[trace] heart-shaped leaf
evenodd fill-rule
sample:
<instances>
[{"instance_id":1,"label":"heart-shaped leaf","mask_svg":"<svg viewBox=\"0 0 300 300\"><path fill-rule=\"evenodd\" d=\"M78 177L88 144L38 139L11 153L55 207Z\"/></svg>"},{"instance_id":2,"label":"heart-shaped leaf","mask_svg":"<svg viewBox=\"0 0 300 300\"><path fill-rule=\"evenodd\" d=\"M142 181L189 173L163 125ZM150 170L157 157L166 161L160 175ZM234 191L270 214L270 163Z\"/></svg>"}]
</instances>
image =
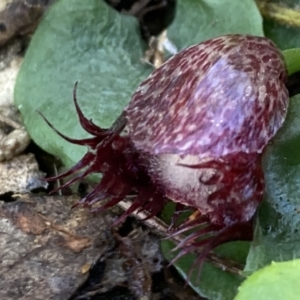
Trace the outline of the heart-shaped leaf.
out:
<instances>
[{"instance_id":1,"label":"heart-shaped leaf","mask_svg":"<svg viewBox=\"0 0 300 300\"><path fill-rule=\"evenodd\" d=\"M265 175L266 185L264 201L259 213L259 223L254 240L251 247L247 262L246 271L253 271L266 265L274 261L290 260L294 258L300 257L300 215L299 211L300 203L300 129L300 94L290 99L290 105L286 121L272 142L267 148L265 153L263 166Z\"/></svg>"},{"instance_id":2,"label":"heart-shaped leaf","mask_svg":"<svg viewBox=\"0 0 300 300\"><path fill-rule=\"evenodd\" d=\"M174 21L168 29L168 36L173 43L177 46L179 50L208 39L227 34L231 34L235 33L240 34L250 34L263 37L262 18L254 0L245 0L241 1L229 0L177 0L177 13Z\"/></svg>"},{"instance_id":3,"label":"heart-shaped leaf","mask_svg":"<svg viewBox=\"0 0 300 300\"><path fill-rule=\"evenodd\" d=\"M285 59L288 72L289 75L291 75L295 73L300 71L300 48L296 48L294 49L290 49L283 51L283 54Z\"/></svg>"},{"instance_id":4,"label":"heart-shaped leaf","mask_svg":"<svg viewBox=\"0 0 300 300\"><path fill-rule=\"evenodd\" d=\"M85 115L96 123L103 127L109 127L122 111L125 105L130 101L131 95L138 85L151 71L151 67L147 66L140 61L143 55L144 46L140 38L138 23L133 17L123 16L108 6L104 1L94 0L87 1L75 0L62 0L55 3L39 26L26 53L25 59L17 79L15 90L15 102L22 114L25 125L30 135L37 144L45 150L59 157L68 168L81 158L86 150L82 147L71 145L56 134L37 113L36 109L44 114L58 130L70 137L81 138L86 135L81 128L79 124L72 99L72 92L75 82L79 80L78 91L78 101Z\"/></svg>"}]
</instances>

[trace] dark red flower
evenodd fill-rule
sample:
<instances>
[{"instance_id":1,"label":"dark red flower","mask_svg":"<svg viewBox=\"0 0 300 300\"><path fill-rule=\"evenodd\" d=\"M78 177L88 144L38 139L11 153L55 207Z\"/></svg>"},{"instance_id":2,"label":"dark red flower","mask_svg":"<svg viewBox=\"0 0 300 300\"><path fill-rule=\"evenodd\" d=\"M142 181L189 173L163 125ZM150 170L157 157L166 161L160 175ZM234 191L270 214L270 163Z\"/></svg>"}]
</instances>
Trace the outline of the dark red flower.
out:
<instances>
[{"instance_id":1,"label":"dark red flower","mask_svg":"<svg viewBox=\"0 0 300 300\"><path fill-rule=\"evenodd\" d=\"M231 240L252 238L251 221L263 196L264 188L264 178L261 166L261 159L263 151L285 120L288 104L288 93L285 85L287 74L285 64L281 53L271 41L265 38L246 35L228 35L209 40L186 49L174 56L142 82L121 115L109 129L102 129L86 118L79 108L74 89L74 99L81 126L94 137L81 140L75 140L58 133L71 143L88 146L88 152L72 169L56 178L62 178L85 168L85 171L64 185L64 187L94 172L102 173L102 178L94 191L81 200L79 204L88 206L100 201L107 201L97 210L102 210L112 206L130 195L132 206L121 216L120 221L137 209L146 211L150 217L157 215L168 201L176 201L178 211L186 205L195 211L193 217L176 228L175 235L198 227L176 248L181 249L179 256L189 252L200 252L198 260L200 264L211 249L220 244Z\"/></svg>"}]
</instances>

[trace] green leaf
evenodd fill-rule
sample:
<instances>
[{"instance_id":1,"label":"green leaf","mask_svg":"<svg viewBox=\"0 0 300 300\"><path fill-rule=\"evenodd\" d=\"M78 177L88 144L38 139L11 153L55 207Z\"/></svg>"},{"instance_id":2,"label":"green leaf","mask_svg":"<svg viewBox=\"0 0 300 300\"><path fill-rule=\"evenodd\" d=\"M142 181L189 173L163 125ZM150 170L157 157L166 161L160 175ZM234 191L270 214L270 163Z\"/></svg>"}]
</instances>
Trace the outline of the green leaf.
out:
<instances>
[{"instance_id":1,"label":"green leaf","mask_svg":"<svg viewBox=\"0 0 300 300\"><path fill-rule=\"evenodd\" d=\"M231 0L178 0L177 3L178 7L176 16L174 21L168 30L168 36L170 39L178 48L180 50L186 47L217 36L236 33L243 34L250 34L260 36L264 35L262 27L262 19L254 0L245 0L241 1Z\"/></svg>"},{"instance_id":2,"label":"green leaf","mask_svg":"<svg viewBox=\"0 0 300 300\"><path fill-rule=\"evenodd\" d=\"M273 20L267 19L265 20L264 21L264 28L265 36L269 38L274 41L275 44L282 50L284 50L292 48L300 47L300 32L299 28L281 24Z\"/></svg>"},{"instance_id":3,"label":"green leaf","mask_svg":"<svg viewBox=\"0 0 300 300\"><path fill-rule=\"evenodd\" d=\"M243 283L239 289L239 294L233 299L238 300L255 300L259 299L268 300L280 300L284 299L293 300L298 300L300 293L299 277L300 271L300 259L296 260L279 263L274 262L270 265L256 272L252 275Z\"/></svg>"},{"instance_id":4,"label":"green leaf","mask_svg":"<svg viewBox=\"0 0 300 300\"><path fill-rule=\"evenodd\" d=\"M295 48L297 49L292 49L286 50L282 52L284 56L286 63L289 76L290 75L300 71L300 48Z\"/></svg>"},{"instance_id":5,"label":"green leaf","mask_svg":"<svg viewBox=\"0 0 300 300\"><path fill-rule=\"evenodd\" d=\"M265 0L258 0L257 3L261 10L262 14L265 18L263 24L265 35L267 37L274 41L281 50L300 47L300 33L299 28L300 24L299 19L300 16L299 7L300 0L284 0L286 1L276 0L267 1Z\"/></svg>"},{"instance_id":6,"label":"green leaf","mask_svg":"<svg viewBox=\"0 0 300 300\"><path fill-rule=\"evenodd\" d=\"M205 262L199 277L197 265L194 269L189 279L189 283L198 294L209 299L228 300L232 300L237 293L237 289L243 280L244 278L240 275L235 275L224 271L216 267L209 262ZM249 249L249 242L231 242L218 247L216 250L217 253L225 257L232 259L237 262L244 263ZM196 259L196 255L188 254L176 261L175 266L183 278L187 279L192 266ZM164 240L162 243L162 250L166 257L170 262L175 256L177 254L171 251L175 247L174 243L168 240Z\"/></svg>"},{"instance_id":7,"label":"green leaf","mask_svg":"<svg viewBox=\"0 0 300 300\"><path fill-rule=\"evenodd\" d=\"M66 142L50 129L36 111L42 112L57 129L68 136L78 138L86 136L79 124L72 99L72 92L75 82L79 80L78 91L78 101L86 116L93 119L96 124L105 127L109 127L121 112L126 104L130 101L131 95L142 80L151 72L151 68L142 64L140 60L143 55L144 48L140 38L138 23L134 18L121 15L106 5L104 1L96 0L85 1L79 0L59 0L51 9L39 26L31 42L17 80L15 91L15 102L22 114L27 130L35 142L45 150L59 157L67 167L77 162L86 151L84 147L73 146Z\"/></svg>"},{"instance_id":8,"label":"green leaf","mask_svg":"<svg viewBox=\"0 0 300 300\"><path fill-rule=\"evenodd\" d=\"M300 205L300 133L300 95L297 95L290 99L290 105L285 123L272 142L267 148L264 156L263 165L266 183L264 201L259 211L259 221L255 235L247 260L246 271L252 272L274 261L279 261L290 260L300 257L300 215L299 211Z\"/></svg>"}]
</instances>

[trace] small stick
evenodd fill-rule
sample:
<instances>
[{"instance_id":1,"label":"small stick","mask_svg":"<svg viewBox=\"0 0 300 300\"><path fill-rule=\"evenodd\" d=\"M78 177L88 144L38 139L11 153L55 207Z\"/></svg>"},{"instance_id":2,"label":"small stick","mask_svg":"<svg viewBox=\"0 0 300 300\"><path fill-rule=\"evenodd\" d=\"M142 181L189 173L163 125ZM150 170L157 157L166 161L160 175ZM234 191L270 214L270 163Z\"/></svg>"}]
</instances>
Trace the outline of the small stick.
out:
<instances>
[{"instance_id":1,"label":"small stick","mask_svg":"<svg viewBox=\"0 0 300 300\"><path fill-rule=\"evenodd\" d=\"M4 123L14 128L15 129L20 129L22 126L16 122L12 120L0 113L0 122Z\"/></svg>"},{"instance_id":2,"label":"small stick","mask_svg":"<svg viewBox=\"0 0 300 300\"><path fill-rule=\"evenodd\" d=\"M61 184L60 179L57 179L56 182L58 189L57 187L58 195L61 196L62 196L62 191L60 187L61 187ZM53 164L54 172L56 178L58 175L58 173L57 168L55 164Z\"/></svg>"}]
</instances>

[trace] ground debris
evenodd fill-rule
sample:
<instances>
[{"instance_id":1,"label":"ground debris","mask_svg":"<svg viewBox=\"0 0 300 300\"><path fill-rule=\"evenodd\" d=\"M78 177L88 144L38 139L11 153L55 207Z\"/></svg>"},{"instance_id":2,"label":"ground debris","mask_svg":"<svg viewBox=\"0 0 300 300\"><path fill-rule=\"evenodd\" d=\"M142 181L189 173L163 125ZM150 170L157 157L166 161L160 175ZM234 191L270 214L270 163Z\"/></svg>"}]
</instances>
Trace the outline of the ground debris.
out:
<instances>
[{"instance_id":1,"label":"ground debris","mask_svg":"<svg viewBox=\"0 0 300 300\"><path fill-rule=\"evenodd\" d=\"M22 62L22 57L19 55L23 44L19 41L15 41L15 42L0 50L0 84L1 88L0 93L0 161L7 160L21 153L28 145L30 141L30 138L22 124L21 118L17 109L13 104L13 94L16 78Z\"/></svg>"},{"instance_id":2,"label":"ground debris","mask_svg":"<svg viewBox=\"0 0 300 300\"><path fill-rule=\"evenodd\" d=\"M163 267L163 257L160 250L159 241L156 237L151 235L147 230L137 227L126 236L122 236L118 233L114 231L113 236L115 240L115 247L112 252L104 257L100 257L100 261L104 264L102 268L102 276L99 276L98 280L89 283L80 291L77 294L73 299L88 299L93 296L102 294L103 295L117 286L122 287L127 287L135 299L139 299L148 300L153 299L152 294L152 274L161 271Z\"/></svg>"},{"instance_id":3,"label":"ground debris","mask_svg":"<svg viewBox=\"0 0 300 300\"><path fill-rule=\"evenodd\" d=\"M0 195L11 192L18 193L26 193L34 189L39 188L46 188L48 184L43 178L44 174L40 171L37 163L33 154L28 154L26 155L21 155L13 158L13 159L6 161L0 163Z\"/></svg>"},{"instance_id":4,"label":"ground debris","mask_svg":"<svg viewBox=\"0 0 300 300\"><path fill-rule=\"evenodd\" d=\"M2 10L0 13L0 46L5 44L11 39L16 36L22 36L34 32L41 18L46 10L55 0L11 0L13 1L2 0Z\"/></svg>"},{"instance_id":5,"label":"ground debris","mask_svg":"<svg viewBox=\"0 0 300 300\"><path fill-rule=\"evenodd\" d=\"M146 300L151 298L151 293L152 281L151 274L161 270L163 258L160 254L159 246L152 237L140 228L135 229L128 236L122 237L119 235L115 235L119 243L119 250L121 255L124 259L123 268L126 273L128 288L138 299L142 299ZM156 264L152 262L156 260Z\"/></svg>"},{"instance_id":6,"label":"ground debris","mask_svg":"<svg viewBox=\"0 0 300 300\"><path fill-rule=\"evenodd\" d=\"M92 266L94 262L111 248L113 244L106 233L113 220L107 213L96 216L84 210L70 210L70 206L78 201L78 197L32 197L23 195L21 199L8 203L0 202L0 257L0 299L12 300L17 299L52 299L63 300L68 299L87 278L88 272L82 272L82 268L87 265Z\"/></svg>"}]
</instances>

